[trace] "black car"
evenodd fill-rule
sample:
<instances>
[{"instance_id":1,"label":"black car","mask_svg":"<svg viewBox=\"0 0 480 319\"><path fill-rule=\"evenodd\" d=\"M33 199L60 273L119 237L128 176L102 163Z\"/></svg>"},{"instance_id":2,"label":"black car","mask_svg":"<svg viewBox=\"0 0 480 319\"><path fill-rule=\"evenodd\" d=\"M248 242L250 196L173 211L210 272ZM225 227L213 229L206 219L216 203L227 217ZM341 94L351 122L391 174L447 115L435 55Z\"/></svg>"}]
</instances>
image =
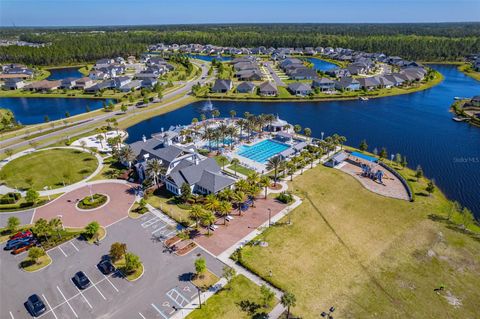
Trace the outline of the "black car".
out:
<instances>
[{"instance_id":1,"label":"black car","mask_svg":"<svg viewBox=\"0 0 480 319\"><path fill-rule=\"evenodd\" d=\"M81 271L80 271L76 273L73 279L73 280L78 287L78 288L83 289L87 288L91 283L87 276Z\"/></svg>"},{"instance_id":2,"label":"black car","mask_svg":"<svg viewBox=\"0 0 480 319\"><path fill-rule=\"evenodd\" d=\"M29 297L28 298L25 304L26 307L32 316L36 317L40 315L46 311L46 306L37 294L34 294Z\"/></svg>"},{"instance_id":3,"label":"black car","mask_svg":"<svg viewBox=\"0 0 480 319\"><path fill-rule=\"evenodd\" d=\"M105 275L108 275L114 272L115 271L115 267L114 266L110 261L111 260L102 260L97 266L101 272Z\"/></svg>"}]
</instances>

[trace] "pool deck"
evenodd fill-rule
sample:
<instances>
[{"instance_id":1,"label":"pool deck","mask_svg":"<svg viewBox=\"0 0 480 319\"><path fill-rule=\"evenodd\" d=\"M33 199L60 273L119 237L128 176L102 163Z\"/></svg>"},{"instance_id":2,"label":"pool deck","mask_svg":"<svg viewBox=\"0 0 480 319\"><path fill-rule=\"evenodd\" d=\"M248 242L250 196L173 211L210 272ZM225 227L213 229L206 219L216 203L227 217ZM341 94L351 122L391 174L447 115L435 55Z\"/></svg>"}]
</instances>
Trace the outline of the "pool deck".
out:
<instances>
[{"instance_id":1,"label":"pool deck","mask_svg":"<svg viewBox=\"0 0 480 319\"><path fill-rule=\"evenodd\" d=\"M382 184L367 177L362 176L362 171L361 167L357 165L352 162L348 160L336 167L346 173L354 177L367 189L378 194L388 197L400 199L409 201L408 193L401 181L395 176L389 172L379 165L369 162L370 165L374 165L374 170L380 169L385 173L382 179L383 183Z\"/></svg>"}]
</instances>

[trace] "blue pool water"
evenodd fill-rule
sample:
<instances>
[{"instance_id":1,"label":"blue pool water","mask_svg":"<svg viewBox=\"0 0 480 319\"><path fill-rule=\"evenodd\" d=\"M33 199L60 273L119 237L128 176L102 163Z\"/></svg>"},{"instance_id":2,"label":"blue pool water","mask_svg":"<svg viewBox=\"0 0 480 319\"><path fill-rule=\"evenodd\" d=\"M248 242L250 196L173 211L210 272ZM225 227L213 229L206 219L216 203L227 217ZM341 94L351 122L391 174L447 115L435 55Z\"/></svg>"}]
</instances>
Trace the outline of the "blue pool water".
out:
<instances>
[{"instance_id":1,"label":"blue pool water","mask_svg":"<svg viewBox=\"0 0 480 319\"><path fill-rule=\"evenodd\" d=\"M378 159L374 157L361 153L357 152L352 152L351 155L356 156L356 157L364 159L371 162L378 162Z\"/></svg>"},{"instance_id":2,"label":"blue pool water","mask_svg":"<svg viewBox=\"0 0 480 319\"><path fill-rule=\"evenodd\" d=\"M260 163L265 163L268 159L285 150L291 146L271 140L265 140L250 146L242 145L237 152L238 155L245 157Z\"/></svg>"}]
</instances>

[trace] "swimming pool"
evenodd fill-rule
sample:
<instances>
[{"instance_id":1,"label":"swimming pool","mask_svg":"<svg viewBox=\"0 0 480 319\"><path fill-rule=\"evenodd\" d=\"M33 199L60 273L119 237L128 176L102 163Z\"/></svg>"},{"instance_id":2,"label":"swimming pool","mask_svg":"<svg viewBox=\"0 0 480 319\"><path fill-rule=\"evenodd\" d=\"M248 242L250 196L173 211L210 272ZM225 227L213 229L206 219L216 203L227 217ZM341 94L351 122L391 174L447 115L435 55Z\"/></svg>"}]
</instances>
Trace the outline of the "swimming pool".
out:
<instances>
[{"instance_id":1,"label":"swimming pool","mask_svg":"<svg viewBox=\"0 0 480 319\"><path fill-rule=\"evenodd\" d=\"M250 146L242 145L237 152L238 155L242 156L263 164L270 158L289 148L291 146L272 140L268 139Z\"/></svg>"},{"instance_id":2,"label":"swimming pool","mask_svg":"<svg viewBox=\"0 0 480 319\"><path fill-rule=\"evenodd\" d=\"M374 157L358 152L355 151L350 154L356 157L364 159L371 162L377 163L378 161L378 159Z\"/></svg>"}]
</instances>

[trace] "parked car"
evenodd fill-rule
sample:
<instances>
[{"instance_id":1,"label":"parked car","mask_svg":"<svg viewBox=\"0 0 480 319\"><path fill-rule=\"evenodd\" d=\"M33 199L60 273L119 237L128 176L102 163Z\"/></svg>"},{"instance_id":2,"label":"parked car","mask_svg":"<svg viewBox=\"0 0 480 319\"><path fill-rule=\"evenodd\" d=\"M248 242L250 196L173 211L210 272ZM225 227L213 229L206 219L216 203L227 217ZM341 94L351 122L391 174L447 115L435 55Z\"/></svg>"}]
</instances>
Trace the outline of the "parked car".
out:
<instances>
[{"instance_id":1,"label":"parked car","mask_svg":"<svg viewBox=\"0 0 480 319\"><path fill-rule=\"evenodd\" d=\"M76 284L79 289L84 289L88 287L91 283L87 276L81 271L80 271L76 273L73 279L74 283Z\"/></svg>"},{"instance_id":2,"label":"parked car","mask_svg":"<svg viewBox=\"0 0 480 319\"><path fill-rule=\"evenodd\" d=\"M219 226L215 225L211 225L210 227L209 225L209 229L213 231L216 231L214 230L218 229Z\"/></svg>"},{"instance_id":3,"label":"parked car","mask_svg":"<svg viewBox=\"0 0 480 319\"><path fill-rule=\"evenodd\" d=\"M13 240L15 239L28 237L32 237L33 235L31 231L27 230L27 231L18 232L12 236L11 236L9 240Z\"/></svg>"},{"instance_id":4,"label":"parked car","mask_svg":"<svg viewBox=\"0 0 480 319\"><path fill-rule=\"evenodd\" d=\"M8 241L5 247L3 248L6 250L10 250L15 248L20 245L24 243L27 243L33 240L33 237L27 237L25 238L19 238Z\"/></svg>"},{"instance_id":5,"label":"parked car","mask_svg":"<svg viewBox=\"0 0 480 319\"><path fill-rule=\"evenodd\" d=\"M14 255L16 255L28 250L29 249L37 245L37 241L35 240L31 240L33 241L22 243L20 244L13 249L11 253Z\"/></svg>"},{"instance_id":6,"label":"parked car","mask_svg":"<svg viewBox=\"0 0 480 319\"><path fill-rule=\"evenodd\" d=\"M234 219L234 217L230 215L228 215L225 217L227 221L230 221Z\"/></svg>"},{"instance_id":7,"label":"parked car","mask_svg":"<svg viewBox=\"0 0 480 319\"><path fill-rule=\"evenodd\" d=\"M25 304L26 307L32 316L37 317L46 311L46 307L42 300L41 299L37 294L34 294L29 297L28 298Z\"/></svg>"},{"instance_id":8,"label":"parked car","mask_svg":"<svg viewBox=\"0 0 480 319\"><path fill-rule=\"evenodd\" d=\"M97 266L101 272L105 275L108 275L112 273L116 270L115 266L112 264L110 260L106 259L104 260L102 260Z\"/></svg>"}]
</instances>

